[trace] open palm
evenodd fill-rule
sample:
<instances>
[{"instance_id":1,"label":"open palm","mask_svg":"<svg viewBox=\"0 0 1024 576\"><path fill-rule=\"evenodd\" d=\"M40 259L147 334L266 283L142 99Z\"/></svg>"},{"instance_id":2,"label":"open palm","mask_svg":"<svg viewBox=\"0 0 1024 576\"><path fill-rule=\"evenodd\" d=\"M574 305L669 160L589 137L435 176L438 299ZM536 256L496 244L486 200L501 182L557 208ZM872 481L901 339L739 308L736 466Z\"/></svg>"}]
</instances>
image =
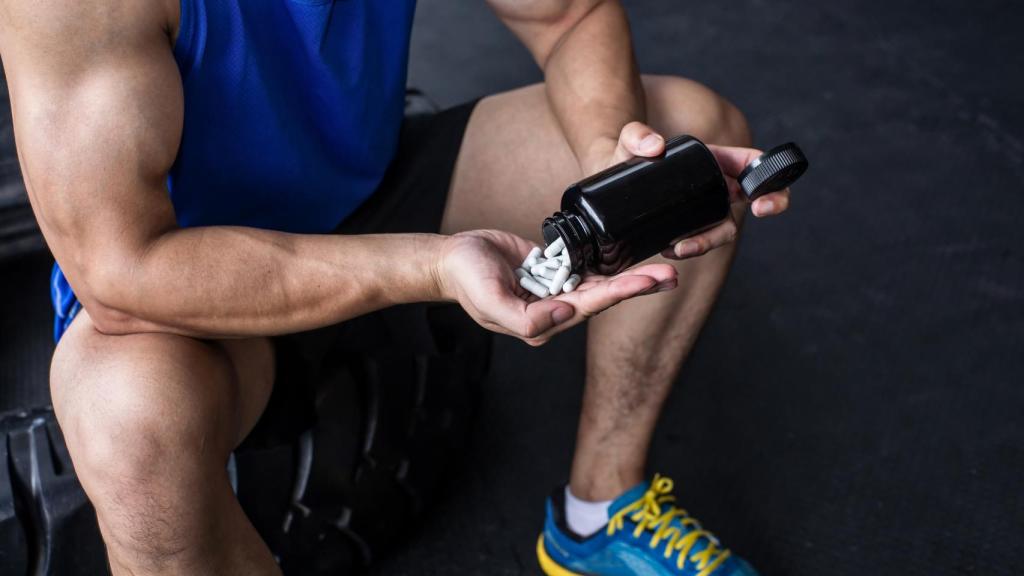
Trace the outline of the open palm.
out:
<instances>
[{"instance_id":1,"label":"open palm","mask_svg":"<svg viewBox=\"0 0 1024 576\"><path fill-rule=\"evenodd\" d=\"M563 293L551 298L539 299L522 289L514 272L534 245L528 241L511 233L494 230L479 230L461 233L451 237L442 260L440 273L442 286L447 297L458 302L479 324L490 330L515 336L532 345L542 345L553 336L622 301L637 296L676 288L676 268L666 264L651 264L635 267L614 276L589 275L584 277L580 285L571 293Z\"/></svg>"}]
</instances>

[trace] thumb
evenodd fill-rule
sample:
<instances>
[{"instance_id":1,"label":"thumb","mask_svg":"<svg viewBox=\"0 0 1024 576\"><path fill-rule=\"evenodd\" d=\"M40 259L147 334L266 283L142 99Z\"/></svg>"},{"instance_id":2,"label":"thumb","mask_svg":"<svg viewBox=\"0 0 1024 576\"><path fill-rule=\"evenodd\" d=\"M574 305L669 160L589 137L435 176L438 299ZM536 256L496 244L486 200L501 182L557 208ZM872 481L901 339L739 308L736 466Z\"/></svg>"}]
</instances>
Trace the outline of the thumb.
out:
<instances>
[{"instance_id":1,"label":"thumb","mask_svg":"<svg viewBox=\"0 0 1024 576\"><path fill-rule=\"evenodd\" d=\"M510 334L525 340L533 339L550 331L557 326L566 322L575 316L575 311L572 305L565 302L549 299L540 300L529 303L510 293L501 293L492 299L495 305L489 312L492 319L501 326Z\"/></svg>"},{"instance_id":2,"label":"thumb","mask_svg":"<svg viewBox=\"0 0 1024 576\"><path fill-rule=\"evenodd\" d=\"M560 331L555 329L561 326L563 330L571 325L571 321L576 315L576 311L572 305L562 301L551 299L544 299L527 304L525 312L527 320L527 324L523 333L524 337L530 339L543 335L550 336Z\"/></svg>"},{"instance_id":3,"label":"thumb","mask_svg":"<svg viewBox=\"0 0 1024 576\"><path fill-rule=\"evenodd\" d=\"M625 125L621 131L616 149L613 158L613 163L622 162L634 157L654 157L663 153L665 141L663 137L646 124L635 121Z\"/></svg>"}]
</instances>

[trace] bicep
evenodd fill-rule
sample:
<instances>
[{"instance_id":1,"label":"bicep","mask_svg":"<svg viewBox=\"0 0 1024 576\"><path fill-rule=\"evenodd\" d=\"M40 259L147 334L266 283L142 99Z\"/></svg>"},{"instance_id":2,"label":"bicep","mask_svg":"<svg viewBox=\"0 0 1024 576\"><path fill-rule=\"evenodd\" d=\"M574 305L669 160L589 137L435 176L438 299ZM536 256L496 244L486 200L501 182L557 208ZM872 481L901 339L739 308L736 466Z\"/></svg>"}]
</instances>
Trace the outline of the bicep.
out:
<instances>
[{"instance_id":1,"label":"bicep","mask_svg":"<svg viewBox=\"0 0 1024 576\"><path fill-rule=\"evenodd\" d=\"M28 35L5 22L2 47L10 91L18 154L31 203L48 244L84 303L101 297L102 286L132 267L132 260L154 237L174 226L174 214L165 189L166 174L174 160L181 132L182 112L181 84L166 35L140 25L97 31L87 22L80 24L86 29L52 38L43 30Z\"/></svg>"}]
</instances>

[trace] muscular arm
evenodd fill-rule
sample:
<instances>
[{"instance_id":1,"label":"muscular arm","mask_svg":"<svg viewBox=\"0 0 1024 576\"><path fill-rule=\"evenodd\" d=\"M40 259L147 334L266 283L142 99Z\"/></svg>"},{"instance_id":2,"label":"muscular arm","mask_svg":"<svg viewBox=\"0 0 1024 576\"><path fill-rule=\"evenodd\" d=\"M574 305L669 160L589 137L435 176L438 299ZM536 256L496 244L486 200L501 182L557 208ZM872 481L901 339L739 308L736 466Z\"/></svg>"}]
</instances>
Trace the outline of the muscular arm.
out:
<instances>
[{"instance_id":1,"label":"muscular arm","mask_svg":"<svg viewBox=\"0 0 1024 576\"><path fill-rule=\"evenodd\" d=\"M239 227L178 228L164 182L178 150L183 116L182 87L172 53L167 11L160 11L158 3L133 0L94 2L45 0L30 2L0 2L0 48L9 82L18 149L28 192L43 233L81 301L101 330L113 333L161 331L204 337L230 337L291 332L335 322L396 303L439 298L435 264L442 238L428 235L344 236L297 235Z\"/></svg>"},{"instance_id":2,"label":"muscular arm","mask_svg":"<svg viewBox=\"0 0 1024 576\"><path fill-rule=\"evenodd\" d=\"M634 57L629 27L625 12L617 0L488 0L498 15L521 40L544 71L548 99L584 172L589 174L605 167L615 151L622 127L633 121L645 122L644 94Z\"/></svg>"}]
</instances>

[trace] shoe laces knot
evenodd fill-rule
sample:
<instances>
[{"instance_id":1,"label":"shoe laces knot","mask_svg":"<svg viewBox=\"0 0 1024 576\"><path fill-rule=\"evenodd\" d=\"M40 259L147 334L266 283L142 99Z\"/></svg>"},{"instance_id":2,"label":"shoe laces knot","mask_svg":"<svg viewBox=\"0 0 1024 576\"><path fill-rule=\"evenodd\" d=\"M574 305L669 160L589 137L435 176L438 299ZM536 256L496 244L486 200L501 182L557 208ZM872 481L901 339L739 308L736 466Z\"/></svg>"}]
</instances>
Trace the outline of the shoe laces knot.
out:
<instances>
[{"instance_id":1,"label":"shoe laces knot","mask_svg":"<svg viewBox=\"0 0 1024 576\"><path fill-rule=\"evenodd\" d=\"M699 572L696 576L708 576L732 554L729 550L721 548L718 539L710 532L702 528L699 522L684 510L673 505L675 498L672 494L674 484L670 478L656 474L654 479L642 497L615 513L610 520L607 530L608 536L624 529L626 517L636 524L632 535L638 539L646 530L653 533L648 546L655 550L661 542L665 543L664 556L667 560L677 553L676 563L679 570L683 570L688 559ZM701 551L693 552L696 544L702 540L708 543Z\"/></svg>"}]
</instances>

